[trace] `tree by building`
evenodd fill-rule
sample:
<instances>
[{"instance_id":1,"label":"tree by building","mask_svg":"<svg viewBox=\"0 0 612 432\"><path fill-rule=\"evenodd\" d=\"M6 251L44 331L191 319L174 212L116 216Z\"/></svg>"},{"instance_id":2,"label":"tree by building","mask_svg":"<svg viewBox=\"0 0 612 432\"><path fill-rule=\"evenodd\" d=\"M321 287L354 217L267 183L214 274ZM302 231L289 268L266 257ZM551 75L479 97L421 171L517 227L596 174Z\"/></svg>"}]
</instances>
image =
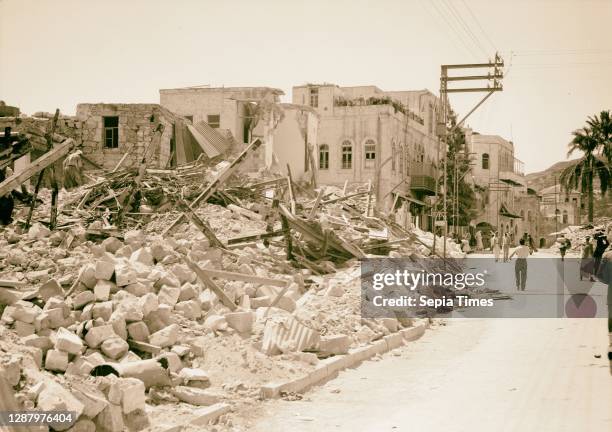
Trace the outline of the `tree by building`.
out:
<instances>
[{"instance_id":1,"label":"tree by building","mask_svg":"<svg viewBox=\"0 0 612 432\"><path fill-rule=\"evenodd\" d=\"M603 111L600 117L592 117L587 120L587 126L573 132L573 138L569 145L568 157L576 151L582 152L583 156L564 170L560 177L560 182L566 190L576 189L587 195L588 221L593 223L594 213L594 181L598 177L602 196L605 195L612 179L612 170L609 162L603 159L602 155L607 151L609 157L611 150L606 148L610 146L609 113L605 115Z\"/></svg>"}]
</instances>

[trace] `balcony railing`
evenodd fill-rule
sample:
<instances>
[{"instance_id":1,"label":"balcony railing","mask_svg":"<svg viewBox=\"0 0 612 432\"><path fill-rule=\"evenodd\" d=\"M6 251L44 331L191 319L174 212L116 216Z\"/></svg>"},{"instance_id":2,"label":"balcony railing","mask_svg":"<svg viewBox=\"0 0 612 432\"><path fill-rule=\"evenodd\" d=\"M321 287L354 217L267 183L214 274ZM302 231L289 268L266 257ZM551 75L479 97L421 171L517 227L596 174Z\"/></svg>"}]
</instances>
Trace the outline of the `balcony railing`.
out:
<instances>
[{"instance_id":1,"label":"balcony railing","mask_svg":"<svg viewBox=\"0 0 612 432\"><path fill-rule=\"evenodd\" d=\"M423 193L427 195L435 195L435 187L436 169L431 163L413 162L410 165L409 177L410 175L410 188L411 190Z\"/></svg>"}]
</instances>

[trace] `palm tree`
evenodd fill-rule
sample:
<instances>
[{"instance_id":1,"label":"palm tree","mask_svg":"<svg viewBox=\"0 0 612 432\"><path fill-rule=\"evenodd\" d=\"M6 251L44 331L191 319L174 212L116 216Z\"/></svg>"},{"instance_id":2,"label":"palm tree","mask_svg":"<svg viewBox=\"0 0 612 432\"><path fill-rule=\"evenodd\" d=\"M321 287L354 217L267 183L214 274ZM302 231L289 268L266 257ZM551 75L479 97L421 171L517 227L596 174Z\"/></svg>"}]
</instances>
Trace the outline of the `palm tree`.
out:
<instances>
[{"instance_id":1,"label":"palm tree","mask_svg":"<svg viewBox=\"0 0 612 432\"><path fill-rule=\"evenodd\" d=\"M569 145L568 157L575 151L581 151L585 155L563 171L560 177L560 183L568 190L575 189L587 194L588 202L588 221L593 223L594 193L594 181L597 176L600 181L600 185L602 196L604 196L612 179L612 171L607 163L600 158L598 154L603 144L598 134L593 131L592 127L585 127L572 133L574 137Z\"/></svg>"},{"instance_id":2,"label":"palm tree","mask_svg":"<svg viewBox=\"0 0 612 432\"><path fill-rule=\"evenodd\" d=\"M587 123L602 147L602 153L608 159L608 163L612 164L612 117L610 111L601 111L599 116L595 115L587 120Z\"/></svg>"}]
</instances>

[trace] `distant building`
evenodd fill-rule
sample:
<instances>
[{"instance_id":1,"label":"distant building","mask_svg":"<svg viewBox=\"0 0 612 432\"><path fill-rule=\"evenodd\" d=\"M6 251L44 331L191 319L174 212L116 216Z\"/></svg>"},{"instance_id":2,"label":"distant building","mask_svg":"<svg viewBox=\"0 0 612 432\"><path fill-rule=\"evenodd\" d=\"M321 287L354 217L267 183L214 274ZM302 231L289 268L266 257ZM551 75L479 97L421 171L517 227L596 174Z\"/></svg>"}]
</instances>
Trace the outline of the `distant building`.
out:
<instances>
[{"instance_id":1,"label":"distant building","mask_svg":"<svg viewBox=\"0 0 612 432\"><path fill-rule=\"evenodd\" d=\"M470 155L472 162L471 176L480 199L478 205L479 213L474 222L477 228L484 231L497 231L499 235L509 234L515 245L525 232L531 234L534 239L538 238L540 228L539 205L539 199L535 191L527 188L524 172L523 163L514 156L514 144L496 135L484 135L474 132L470 129L465 129L466 141L466 149Z\"/></svg>"},{"instance_id":2,"label":"distant building","mask_svg":"<svg viewBox=\"0 0 612 432\"><path fill-rule=\"evenodd\" d=\"M332 84L310 84L293 87L292 100L294 104L310 106L320 115L317 142L317 165L319 182L325 184L342 184L346 182L372 182L380 207L387 209L402 207L409 209L414 222L424 228L431 228L428 197L435 195L435 183L439 145L435 132L438 112L438 98L428 90L387 92L373 86L342 87Z\"/></svg>"}]
</instances>

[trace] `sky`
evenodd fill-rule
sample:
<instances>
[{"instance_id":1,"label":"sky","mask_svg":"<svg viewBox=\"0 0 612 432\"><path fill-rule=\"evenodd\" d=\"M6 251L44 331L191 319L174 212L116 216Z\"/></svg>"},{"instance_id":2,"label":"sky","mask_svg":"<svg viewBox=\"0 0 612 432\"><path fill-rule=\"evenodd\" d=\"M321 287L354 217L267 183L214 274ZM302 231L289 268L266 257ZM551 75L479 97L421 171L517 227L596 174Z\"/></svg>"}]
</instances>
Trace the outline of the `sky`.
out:
<instances>
[{"instance_id":1,"label":"sky","mask_svg":"<svg viewBox=\"0 0 612 432\"><path fill-rule=\"evenodd\" d=\"M515 143L515 156L524 162L526 172L540 171L565 158L572 131L584 125L587 116L612 108L612 47L610 31L612 0L595 0L315 0L192 0L0 0L0 99L28 113L60 109L63 114L74 114L77 102L136 103L159 103L159 89L199 85L224 86L272 86L285 91L284 101L290 101L293 85L328 82L340 85L375 85L384 90L406 90L427 88L438 94L441 64L485 62L499 50L505 61L504 91L493 95L465 123L480 133L499 135ZM483 95L471 93L450 95L451 104L460 117L468 112Z\"/></svg>"}]
</instances>

